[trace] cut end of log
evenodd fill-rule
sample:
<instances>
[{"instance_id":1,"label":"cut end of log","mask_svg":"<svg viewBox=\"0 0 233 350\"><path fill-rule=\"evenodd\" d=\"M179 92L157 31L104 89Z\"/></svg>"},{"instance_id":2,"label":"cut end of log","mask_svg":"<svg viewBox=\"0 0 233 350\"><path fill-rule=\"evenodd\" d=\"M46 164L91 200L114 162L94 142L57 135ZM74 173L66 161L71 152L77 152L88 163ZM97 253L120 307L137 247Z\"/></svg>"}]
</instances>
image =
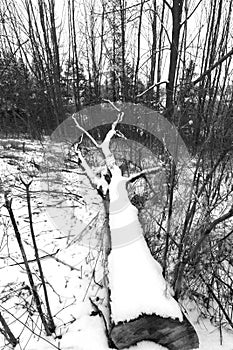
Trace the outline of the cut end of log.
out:
<instances>
[{"instance_id":1,"label":"cut end of log","mask_svg":"<svg viewBox=\"0 0 233 350\"><path fill-rule=\"evenodd\" d=\"M182 323L178 319L164 318L155 314L150 315L142 314L138 318L125 322L120 322L116 324L113 324L110 333L110 337L117 349L123 349L135 345L141 341L150 341L168 348L170 350L191 350L199 348L199 341L195 330L184 314Z\"/></svg>"}]
</instances>

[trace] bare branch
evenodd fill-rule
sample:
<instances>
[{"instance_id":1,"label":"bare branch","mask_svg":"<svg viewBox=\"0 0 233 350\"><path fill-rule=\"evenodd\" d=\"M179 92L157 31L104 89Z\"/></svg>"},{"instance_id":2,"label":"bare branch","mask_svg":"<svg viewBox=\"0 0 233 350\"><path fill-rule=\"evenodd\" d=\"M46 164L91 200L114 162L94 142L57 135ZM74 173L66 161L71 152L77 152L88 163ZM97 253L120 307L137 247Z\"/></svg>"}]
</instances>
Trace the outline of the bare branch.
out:
<instances>
[{"instance_id":1,"label":"bare branch","mask_svg":"<svg viewBox=\"0 0 233 350\"><path fill-rule=\"evenodd\" d=\"M171 11L172 11L172 6L165 0L164 1L164 2Z\"/></svg>"},{"instance_id":2,"label":"bare branch","mask_svg":"<svg viewBox=\"0 0 233 350\"><path fill-rule=\"evenodd\" d=\"M138 2L138 3L131 5L127 7L125 7L124 11L127 11L133 8L141 5L141 2ZM120 9L116 8L110 11L105 12L106 15L116 13L116 12L120 12ZM150 2L150 0L144 0L144 3L146 3ZM96 15L101 15L101 13L99 12L95 12Z\"/></svg>"},{"instance_id":3,"label":"bare branch","mask_svg":"<svg viewBox=\"0 0 233 350\"><path fill-rule=\"evenodd\" d=\"M167 84L168 82L166 79L165 81L161 81L157 83L155 83L147 89L141 93L136 96L136 98L142 97L142 96L151 90L155 87L160 85L163 84Z\"/></svg>"},{"instance_id":4,"label":"bare branch","mask_svg":"<svg viewBox=\"0 0 233 350\"><path fill-rule=\"evenodd\" d=\"M104 141L102 143L99 147L101 148L107 162L108 162L109 158L111 158L113 164L115 164L115 161L114 156L113 156L111 151L110 150L110 142L113 137L113 136L117 134L116 128L117 124L121 122L122 121L124 116L124 112L120 111L121 110L117 108L114 103L109 100L104 100L109 103L110 103L113 108L118 112L118 116L116 120L112 123L112 127L111 128L105 137ZM120 135L118 132L118 136Z\"/></svg>"},{"instance_id":5,"label":"bare branch","mask_svg":"<svg viewBox=\"0 0 233 350\"><path fill-rule=\"evenodd\" d=\"M49 258L56 255L59 251L59 249L57 249L57 251L53 253L49 254L49 253L43 256L40 256L40 261L44 259ZM17 262L13 264L12 264L7 265L11 267L14 266L24 265L24 264L23 260L22 262ZM36 258L34 259L28 260L28 263L34 263L36 262Z\"/></svg>"},{"instance_id":6,"label":"bare branch","mask_svg":"<svg viewBox=\"0 0 233 350\"><path fill-rule=\"evenodd\" d=\"M132 174L127 180L127 182L131 182L134 181L142 176L152 173L156 173L160 171L161 171L161 166L156 166L158 167L148 168L150 169L145 169L138 173L134 174Z\"/></svg>"},{"instance_id":7,"label":"bare branch","mask_svg":"<svg viewBox=\"0 0 233 350\"><path fill-rule=\"evenodd\" d=\"M103 99L103 101L108 103L111 104L112 107L119 113L121 113L120 109L118 109L114 103L108 99Z\"/></svg>"},{"instance_id":8,"label":"bare branch","mask_svg":"<svg viewBox=\"0 0 233 350\"><path fill-rule=\"evenodd\" d=\"M193 10L187 17L187 18L184 19L184 20L180 25L181 28L191 17L195 12L199 6L201 4L202 0L199 0L198 4L197 4Z\"/></svg>"},{"instance_id":9,"label":"bare branch","mask_svg":"<svg viewBox=\"0 0 233 350\"><path fill-rule=\"evenodd\" d=\"M204 241L209 235L216 226L221 223L227 220L233 216L233 205L232 205L228 212L227 212L221 216L214 220L210 223L203 229L202 230L200 239L198 240L190 254L188 259L190 261L194 259L201 246Z\"/></svg>"},{"instance_id":10,"label":"bare branch","mask_svg":"<svg viewBox=\"0 0 233 350\"><path fill-rule=\"evenodd\" d=\"M212 72L212 70L213 70L219 66L221 64L228 58L233 55L233 47L228 53L223 56L215 63L208 69L204 72L196 79L191 83L194 84L194 85L198 83L204 79L205 77L206 76Z\"/></svg>"},{"instance_id":11,"label":"bare branch","mask_svg":"<svg viewBox=\"0 0 233 350\"><path fill-rule=\"evenodd\" d=\"M93 142L96 147L101 149L105 158L106 163L107 167L111 168L111 167L115 165L115 160L114 156L110 150L110 142L114 135L117 135L121 137L124 137L120 132L116 131L116 127L118 123L122 121L124 116L124 112L120 111L121 110L117 108L114 103L109 100L103 100L109 103L118 113L117 119L113 122L111 128L106 135L102 143L99 145L93 137L81 126L80 125L73 115L72 118L79 129L89 137L89 139ZM78 147L76 152L78 155L83 167L86 172L86 174L93 185L98 188L100 186L107 185L103 183L103 178L101 177L100 179L94 174L92 170L87 163L82 155L80 149L79 151ZM81 141L77 144L79 145Z\"/></svg>"},{"instance_id":12,"label":"bare branch","mask_svg":"<svg viewBox=\"0 0 233 350\"><path fill-rule=\"evenodd\" d=\"M87 135L87 136L97 148L100 148L99 144L96 141L90 134L91 133L87 133L89 132L85 130L78 122L74 115L72 115L72 119L74 120L76 127L80 129L81 131Z\"/></svg>"}]
</instances>

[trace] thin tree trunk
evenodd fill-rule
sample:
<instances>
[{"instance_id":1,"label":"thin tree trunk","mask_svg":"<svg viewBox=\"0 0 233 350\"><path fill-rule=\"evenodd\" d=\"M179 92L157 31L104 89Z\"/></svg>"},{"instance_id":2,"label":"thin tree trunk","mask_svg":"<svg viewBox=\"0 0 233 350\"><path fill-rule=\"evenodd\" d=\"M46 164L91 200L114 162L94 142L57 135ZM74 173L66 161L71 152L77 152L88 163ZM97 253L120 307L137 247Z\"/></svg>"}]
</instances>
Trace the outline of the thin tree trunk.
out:
<instances>
[{"instance_id":1,"label":"thin tree trunk","mask_svg":"<svg viewBox=\"0 0 233 350\"><path fill-rule=\"evenodd\" d=\"M177 64L178 56L179 44L180 36L181 20L183 5L183 0L173 0L173 5L171 9L172 15L172 41L170 49L170 58L168 78L168 82L166 85L166 104L167 116L170 120L172 116L174 108L174 85L176 73Z\"/></svg>"},{"instance_id":2,"label":"thin tree trunk","mask_svg":"<svg viewBox=\"0 0 233 350\"><path fill-rule=\"evenodd\" d=\"M165 11L165 3L164 1L162 7L161 22L159 36L158 50L158 54L157 71L157 81L160 82L161 80L161 70L163 54L162 52L163 36L164 29L163 26ZM156 89L156 104L159 104L160 100L160 85L158 85Z\"/></svg>"},{"instance_id":3,"label":"thin tree trunk","mask_svg":"<svg viewBox=\"0 0 233 350\"><path fill-rule=\"evenodd\" d=\"M17 242L19 246L24 263L29 281L32 291L36 306L43 325L46 333L49 337L52 334L50 329L48 325L44 314L42 308L40 298L38 294L36 286L34 282L32 273L30 269L26 254L18 227L15 218L14 213L12 209L12 200L8 200L6 196L5 197L5 205L8 211L15 234Z\"/></svg>"},{"instance_id":4,"label":"thin tree trunk","mask_svg":"<svg viewBox=\"0 0 233 350\"><path fill-rule=\"evenodd\" d=\"M138 31L137 38L137 57L135 70L134 79L134 99L138 92L138 77L140 58L141 40L141 36L142 18L143 12L144 0L141 0L141 4L140 8L139 19ZM153 49L152 47L152 51L153 53Z\"/></svg>"},{"instance_id":5,"label":"thin tree trunk","mask_svg":"<svg viewBox=\"0 0 233 350\"><path fill-rule=\"evenodd\" d=\"M150 72L149 83L148 85L150 86L154 84L155 83L155 79L156 61L156 57L157 39L157 0L153 0L153 10L152 29L152 40L151 57ZM151 98L153 94L153 89L150 94L151 94Z\"/></svg>"},{"instance_id":6,"label":"thin tree trunk","mask_svg":"<svg viewBox=\"0 0 233 350\"><path fill-rule=\"evenodd\" d=\"M53 57L52 57L54 81L55 85L55 97L57 102L57 106L58 110L57 111L59 122L59 123L63 120L64 116L61 88L61 73L60 60L59 49L56 30L55 15L55 0L49 0L49 8L50 22L51 30L50 28L53 51Z\"/></svg>"},{"instance_id":7,"label":"thin tree trunk","mask_svg":"<svg viewBox=\"0 0 233 350\"><path fill-rule=\"evenodd\" d=\"M126 78L125 63L126 65L125 52L125 43L126 45L125 38L126 23L125 18L125 0L120 0L120 9L121 29L121 96L123 101L126 101L127 99L127 93Z\"/></svg>"},{"instance_id":8,"label":"thin tree trunk","mask_svg":"<svg viewBox=\"0 0 233 350\"><path fill-rule=\"evenodd\" d=\"M80 108L80 89L79 84L80 86L79 75L79 66L77 48L76 28L75 21L75 5L74 0L72 0L71 10L72 26L72 45L74 62L73 63L73 79L75 83L74 86L74 93L76 110L77 112ZM74 70L75 67L75 72Z\"/></svg>"},{"instance_id":9,"label":"thin tree trunk","mask_svg":"<svg viewBox=\"0 0 233 350\"><path fill-rule=\"evenodd\" d=\"M54 323L52 314L51 312L49 300L47 291L46 284L42 267L40 260L39 254L34 231L31 206L30 191L29 187L30 189L31 182L27 183L23 182L22 179L21 180L24 185L26 189L26 193L28 210L29 221L30 227L30 231L31 235L36 259L38 267L41 280L44 293L46 307L47 311L48 319L48 325L49 329L52 333L55 331L56 327Z\"/></svg>"},{"instance_id":10,"label":"thin tree trunk","mask_svg":"<svg viewBox=\"0 0 233 350\"><path fill-rule=\"evenodd\" d=\"M92 73L94 85L94 92L96 101L98 100L100 95L99 82L99 67L97 67L96 50L96 41L95 37L96 33L95 22L94 12L95 10L94 5L92 5L90 16L90 40L91 48L92 68Z\"/></svg>"},{"instance_id":11,"label":"thin tree trunk","mask_svg":"<svg viewBox=\"0 0 233 350\"><path fill-rule=\"evenodd\" d=\"M13 334L10 329L7 323L2 315L1 311L0 313L0 322L2 325L3 329L0 329L0 332L2 332L6 339L9 343L10 344L14 347L17 345L18 341Z\"/></svg>"}]
</instances>

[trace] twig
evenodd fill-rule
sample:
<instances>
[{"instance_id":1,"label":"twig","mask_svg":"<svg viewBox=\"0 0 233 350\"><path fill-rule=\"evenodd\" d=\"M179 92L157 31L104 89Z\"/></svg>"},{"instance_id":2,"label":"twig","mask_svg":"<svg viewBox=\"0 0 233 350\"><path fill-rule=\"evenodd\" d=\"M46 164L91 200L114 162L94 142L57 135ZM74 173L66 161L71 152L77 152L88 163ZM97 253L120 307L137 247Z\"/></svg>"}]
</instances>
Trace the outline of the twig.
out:
<instances>
[{"instance_id":1,"label":"twig","mask_svg":"<svg viewBox=\"0 0 233 350\"><path fill-rule=\"evenodd\" d=\"M229 316L225 310L225 309L218 297L216 296L210 284L206 281L205 280L202 274L200 272L200 276L202 280L207 287L210 293L213 297L213 298L217 303L219 307L224 315L227 321L231 327L232 329L233 327L233 323Z\"/></svg>"},{"instance_id":2,"label":"twig","mask_svg":"<svg viewBox=\"0 0 233 350\"><path fill-rule=\"evenodd\" d=\"M107 338L108 336L108 327L107 322L103 313L99 308L96 303L95 304L91 298L90 296L89 299L96 313L97 314L103 319L105 327Z\"/></svg>"},{"instance_id":3,"label":"twig","mask_svg":"<svg viewBox=\"0 0 233 350\"><path fill-rule=\"evenodd\" d=\"M205 239L206 239L214 228L219 224L225 221L233 216L233 205L232 205L228 212L227 212L221 216L211 222L205 227L201 230L199 229L197 229L201 231L201 236L200 238L195 245L188 258L189 261L193 261L197 253Z\"/></svg>"},{"instance_id":4,"label":"twig","mask_svg":"<svg viewBox=\"0 0 233 350\"><path fill-rule=\"evenodd\" d=\"M102 289L103 287L103 285L96 281L95 270L94 268L93 273L93 277L92 275L94 283Z\"/></svg>"},{"instance_id":5,"label":"twig","mask_svg":"<svg viewBox=\"0 0 233 350\"><path fill-rule=\"evenodd\" d=\"M87 295L92 282L92 280L94 276L93 273L89 281L85 294L83 298L83 301L85 301ZM95 262L93 270L95 270L97 266L98 261L101 253L101 251L99 251L98 255Z\"/></svg>"},{"instance_id":6,"label":"twig","mask_svg":"<svg viewBox=\"0 0 233 350\"><path fill-rule=\"evenodd\" d=\"M59 249L56 249L58 250L54 253L45 255L41 257L39 257L40 260L51 257L55 255L59 252ZM22 265L25 263L23 262L18 262L18 263L7 265L10 267L15 266ZM36 259L32 259L27 261L29 262L27 263L32 263L36 262Z\"/></svg>"},{"instance_id":7,"label":"twig","mask_svg":"<svg viewBox=\"0 0 233 350\"><path fill-rule=\"evenodd\" d=\"M182 27L194 13L197 9L201 3L202 1L203 0L199 0L199 2L198 3L192 11L184 20L180 25L180 27Z\"/></svg>"},{"instance_id":8,"label":"twig","mask_svg":"<svg viewBox=\"0 0 233 350\"><path fill-rule=\"evenodd\" d=\"M20 323L26 328L33 334L39 338L43 340L52 346L56 349L59 350L59 348L51 342L39 334L35 333L35 331L34 331L23 322L7 309L5 308L1 305L0 306L1 308L10 315L17 321Z\"/></svg>"},{"instance_id":9,"label":"twig","mask_svg":"<svg viewBox=\"0 0 233 350\"><path fill-rule=\"evenodd\" d=\"M73 270L80 272L80 269L78 269L71 265L58 258L53 255L55 254L50 254L42 249L40 247L39 250L43 253L48 255L53 259L58 262L64 265L65 266L69 267L72 271ZM30 243L26 242L24 242L30 246L33 246ZM57 254L57 253L58 252L54 253Z\"/></svg>"},{"instance_id":10,"label":"twig","mask_svg":"<svg viewBox=\"0 0 233 350\"><path fill-rule=\"evenodd\" d=\"M74 244L81 239L79 238L83 236L82 235L88 228L89 227L92 225L93 225L94 222L97 221L97 220L99 216L99 212L97 212L97 213L87 224L78 235L78 237L76 237L66 246L68 247Z\"/></svg>"}]
</instances>

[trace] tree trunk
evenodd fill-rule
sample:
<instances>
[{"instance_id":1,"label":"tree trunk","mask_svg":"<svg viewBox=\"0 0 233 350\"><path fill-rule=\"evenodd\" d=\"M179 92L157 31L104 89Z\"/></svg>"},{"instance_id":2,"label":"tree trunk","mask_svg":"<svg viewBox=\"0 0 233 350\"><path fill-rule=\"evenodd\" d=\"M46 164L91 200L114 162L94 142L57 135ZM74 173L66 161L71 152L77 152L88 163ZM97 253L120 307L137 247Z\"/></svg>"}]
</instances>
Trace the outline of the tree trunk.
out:
<instances>
[{"instance_id":1,"label":"tree trunk","mask_svg":"<svg viewBox=\"0 0 233 350\"><path fill-rule=\"evenodd\" d=\"M120 9L121 37L121 97L123 101L126 101L127 99L127 95L126 78L125 63L126 65L125 54L125 28L126 24L125 17L125 0L120 0Z\"/></svg>"},{"instance_id":2,"label":"tree trunk","mask_svg":"<svg viewBox=\"0 0 233 350\"><path fill-rule=\"evenodd\" d=\"M181 20L183 4L183 0L173 0L173 7L171 8L172 16L172 40L170 50L170 62L169 67L168 82L166 85L166 113L168 118L171 119L172 115L173 115L174 105L174 85L178 58L179 42L180 36Z\"/></svg>"},{"instance_id":3,"label":"tree trunk","mask_svg":"<svg viewBox=\"0 0 233 350\"><path fill-rule=\"evenodd\" d=\"M134 99L137 94L138 90L138 75L140 59L140 55L141 41L141 36L142 18L143 12L144 0L141 0L141 4L139 18L138 32L137 37L137 57L135 70L134 79Z\"/></svg>"},{"instance_id":4,"label":"tree trunk","mask_svg":"<svg viewBox=\"0 0 233 350\"><path fill-rule=\"evenodd\" d=\"M157 39L157 0L154 0L153 3L153 11L152 30L152 40L151 59L151 66L150 71L149 86L153 85L155 81L155 77L156 61L156 57ZM152 98L153 94L153 89L150 94Z\"/></svg>"}]
</instances>

